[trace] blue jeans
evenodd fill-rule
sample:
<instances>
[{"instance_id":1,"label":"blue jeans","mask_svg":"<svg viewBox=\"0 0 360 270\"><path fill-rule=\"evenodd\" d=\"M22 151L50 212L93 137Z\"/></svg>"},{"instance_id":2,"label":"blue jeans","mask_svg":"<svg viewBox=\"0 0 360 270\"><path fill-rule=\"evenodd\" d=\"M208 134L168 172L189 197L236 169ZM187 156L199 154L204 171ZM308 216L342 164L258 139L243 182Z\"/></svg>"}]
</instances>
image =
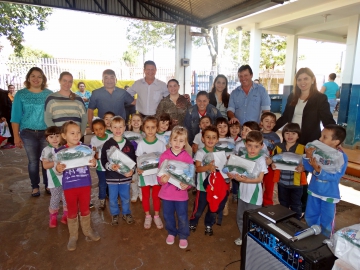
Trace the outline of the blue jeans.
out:
<instances>
[{"instance_id":1,"label":"blue jeans","mask_svg":"<svg viewBox=\"0 0 360 270\"><path fill-rule=\"evenodd\" d=\"M330 107L330 112L333 113L335 109L337 102L337 100L335 99L328 99L328 100Z\"/></svg>"},{"instance_id":2,"label":"blue jeans","mask_svg":"<svg viewBox=\"0 0 360 270\"><path fill-rule=\"evenodd\" d=\"M38 131L26 129L20 130L20 137L23 142L24 147L27 154L28 160L29 161L28 166L28 170L32 188L39 188L40 178L39 171L40 159L42 151L48 144L45 138L44 131ZM46 189L48 183L46 171L42 166L43 183Z\"/></svg>"},{"instance_id":3,"label":"blue jeans","mask_svg":"<svg viewBox=\"0 0 360 270\"><path fill-rule=\"evenodd\" d=\"M298 187L288 187L284 185L280 184L278 184L278 195L280 204L285 207L290 208L292 211L296 212L296 218L300 220L302 213L302 206L301 199L303 192L303 188L302 186Z\"/></svg>"},{"instance_id":4,"label":"blue jeans","mask_svg":"<svg viewBox=\"0 0 360 270\"><path fill-rule=\"evenodd\" d=\"M169 235L177 236L178 234L180 239L187 239L190 233L189 231L188 212L188 201L176 201L162 200L163 212L165 223L165 227ZM177 215L178 225L178 229L176 225L175 213Z\"/></svg>"},{"instance_id":5,"label":"blue jeans","mask_svg":"<svg viewBox=\"0 0 360 270\"><path fill-rule=\"evenodd\" d=\"M120 213L117 199L119 195L120 196L122 209L122 214L124 215L131 214L130 207L130 183L126 183L128 184L110 184L108 185L109 191L109 196L110 212L112 216L121 214Z\"/></svg>"},{"instance_id":6,"label":"blue jeans","mask_svg":"<svg viewBox=\"0 0 360 270\"><path fill-rule=\"evenodd\" d=\"M194 208L189 222L191 226L197 226L199 219L204 211L206 207L208 204L206 197L207 192L197 190L196 198L195 199L194 204ZM215 217L214 213L210 212L210 208L208 206L208 210L205 216L205 221L204 219L205 226L209 226L211 227L214 225L216 216Z\"/></svg>"},{"instance_id":7,"label":"blue jeans","mask_svg":"<svg viewBox=\"0 0 360 270\"><path fill-rule=\"evenodd\" d=\"M233 179L231 180L232 184L232 194L237 196L238 194L239 186L239 182Z\"/></svg>"},{"instance_id":8,"label":"blue jeans","mask_svg":"<svg viewBox=\"0 0 360 270\"><path fill-rule=\"evenodd\" d=\"M106 180L105 171L101 171L97 170L96 171L99 181L98 185L99 189L99 194L98 196L100 200L106 198L106 191L107 185Z\"/></svg>"},{"instance_id":9,"label":"blue jeans","mask_svg":"<svg viewBox=\"0 0 360 270\"><path fill-rule=\"evenodd\" d=\"M321 233L327 237L330 238L333 231L334 222L335 218L335 210L336 204L323 201L319 198L309 195L308 197L307 206L305 214L305 219L308 225L308 226L317 225L321 226Z\"/></svg>"}]
</instances>

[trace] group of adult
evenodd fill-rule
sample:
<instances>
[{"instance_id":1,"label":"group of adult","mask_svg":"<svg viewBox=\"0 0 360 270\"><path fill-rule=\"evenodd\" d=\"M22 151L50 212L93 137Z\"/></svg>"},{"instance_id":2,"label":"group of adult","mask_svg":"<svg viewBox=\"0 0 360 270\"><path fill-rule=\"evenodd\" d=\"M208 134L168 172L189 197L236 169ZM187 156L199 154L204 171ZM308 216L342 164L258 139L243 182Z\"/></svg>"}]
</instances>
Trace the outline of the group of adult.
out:
<instances>
[{"instance_id":1,"label":"group of adult","mask_svg":"<svg viewBox=\"0 0 360 270\"><path fill-rule=\"evenodd\" d=\"M39 185L40 181L39 170L39 160L42 149L47 145L44 136L45 129L49 126L61 126L65 122L71 120L79 124L84 135L87 123L91 123L94 115L94 110L98 108L98 116L102 118L107 111L111 111L125 119L127 114L125 109L135 105L138 112L143 116L158 116L167 112L172 118L172 126L183 125L188 129L189 137L189 144L192 144L194 136L200 131L199 120L204 115L209 115L214 122L217 117L225 117L232 123L237 121L242 124L248 121L259 121L262 113L270 110L270 98L263 85L252 82L253 72L249 65L241 66L238 71L240 86L228 94L228 81L225 75L217 75L210 93L203 91L198 93L195 105L191 105L189 96L179 94L180 85L177 80L171 79L167 84L156 78L156 64L152 61L145 61L144 66L144 78L139 79L126 91L115 86L117 79L114 71L109 69L105 70L102 75L103 87L93 91L90 100L85 96L75 95L71 90L73 82L73 76L68 72L62 72L59 79L60 91L54 93L46 88L47 79L42 70L36 67L30 69L26 76L25 87L16 94L12 108L12 115L11 120L14 131L14 139L16 147L25 147L29 162L28 168L32 189L32 197L40 196ZM320 137L320 122L325 125L335 123L331 114L329 104L325 95L319 92L316 86L316 78L310 69L302 68L297 73L293 92L288 98L284 113L277 121L274 132L287 123L296 122L301 126L302 132L300 142L304 144ZM47 188L46 173L43 171L44 184ZM85 85L79 85L79 89L85 90ZM84 102L89 102L87 109ZM137 100L133 98L137 93Z\"/></svg>"}]
</instances>

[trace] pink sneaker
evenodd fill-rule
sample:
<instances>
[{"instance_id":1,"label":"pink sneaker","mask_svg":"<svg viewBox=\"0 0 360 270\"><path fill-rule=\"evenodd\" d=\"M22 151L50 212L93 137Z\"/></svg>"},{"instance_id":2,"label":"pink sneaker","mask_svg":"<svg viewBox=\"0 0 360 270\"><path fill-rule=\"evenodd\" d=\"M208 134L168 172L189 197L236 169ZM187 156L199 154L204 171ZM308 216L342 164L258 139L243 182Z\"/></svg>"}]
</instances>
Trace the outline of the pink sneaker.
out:
<instances>
[{"instance_id":1,"label":"pink sneaker","mask_svg":"<svg viewBox=\"0 0 360 270\"><path fill-rule=\"evenodd\" d=\"M186 249L188 246L188 241L185 239L180 239L179 246L181 249Z\"/></svg>"},{"instance_id":2,"label":"pink sneaker","mask_svg":"<svg viewBox=\"0 0 360 270\"><path fill-rule=\"evenodd\" d=\"M158 216L154 216L154 222L156 225L158 229L162 229L163 228L163 224L161 218Z\"/></svg>"},{"instance_id":3,"label":"pink sneaker","mask_svg":"<svg viewBox=\"0 0 360 270\"><path fill-rule=\"evenodd\" d=\"M65 224L66 226L67 223L68 211L63 211L63 215L61 219L61 223Z\"/></svg>"},{"instance_id":4,"label":"pink sneaker","mask_svg":"<svg viewBox=\"0 0 360 270\"><path fill-rule=\"evenodd\" d=\"M145 217L144 228L146 229L150 229L151 227L152 219L151 215L146 215Z\"/></svg>"},{"instance_id":5,"label":"pink sneaker","mask_svg":"<svg viewBox=\"0 0 360 270\"><path fill-rule=\"evenodd\" d=\"M57 227L57 214L59 213L52 213L54 214L50 214L49 226L50 228L54 228Z\"/></svg>"},{"instance_id":6,"label":"pink sneaker","mask_svg":"<svg viewBox=\"0 0 360 270\"><path fill-rule=\"evenodd\" d=\"M172 235L168 235L166 239L166 243L169 245L175 244L174 243L175 237Z\"/></svg>"}]
</instances>

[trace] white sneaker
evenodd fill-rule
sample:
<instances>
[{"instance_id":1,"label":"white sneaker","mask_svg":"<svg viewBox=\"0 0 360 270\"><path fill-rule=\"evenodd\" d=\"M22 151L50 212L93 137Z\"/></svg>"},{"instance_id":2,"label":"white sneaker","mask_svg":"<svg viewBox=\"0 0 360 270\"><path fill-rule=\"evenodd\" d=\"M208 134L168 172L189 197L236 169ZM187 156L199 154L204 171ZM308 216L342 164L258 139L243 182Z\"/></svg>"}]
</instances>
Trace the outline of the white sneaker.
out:
<instances>
[{"instance_id":1,"label":"white sneaker","mask_svg":"<svg viewBox=\"0 0 360 270\"><path fill-rule=\"evenodd\" d=\"M138 202L137 201L137 196L132 196L131 198L131 202L134 203Z\"/></svg>"},{"instance_id":2,"label":"white sneaker","mask_svg":"<svg viewBox=\"0 0 360 270\"><path fill-rule=\"evenodd\" d=\"M240 236L239 238L237 238L234 242L236 245L241 246L242 244L242 240Z\"/></svg>"}]
</instances>

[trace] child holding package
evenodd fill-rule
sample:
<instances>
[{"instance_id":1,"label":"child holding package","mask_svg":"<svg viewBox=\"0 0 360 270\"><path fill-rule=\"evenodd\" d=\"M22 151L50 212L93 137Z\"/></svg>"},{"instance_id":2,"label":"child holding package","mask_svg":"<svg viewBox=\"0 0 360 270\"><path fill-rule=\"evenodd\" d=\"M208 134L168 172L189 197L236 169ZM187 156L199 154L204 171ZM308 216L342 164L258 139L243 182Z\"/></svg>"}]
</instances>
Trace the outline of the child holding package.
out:
<instances>
[{"instance_id":1,"label":"child holding package","mask_svg":"<svg viewBox=\"0 0 360 270\"><path fill-rule=\"evenodd\" d=\"M189 235L188 210L188 194L187 190L191 187L183 183L180 183L181 189L167 182L171 178L167 175L163 175L162 178L158 177L158 181L161 186L159 196L162 200L165 225L166 230L169 232L165 242L169 245L173 244L176 236L179 235L180 240L179 243L179 247L183 249L187 248L188 244L187 239ZM185 150L185 146L187 142L187 130L183 127L175 126L172 131L170 137L170 148L165 151L160 157L159 162L159 168L164 160L172 160L181 161L189 164L193 164L192 158ZM177 229L175 215L176 214L178 222L178 227Z\"/></svg>"},{"instance_id":2,"label":"child holding package","mask_svg":"<svg viewBox=\"0 0 360 270\"><path fill-rule=\"evenodd\" d=\"M261 208L262 204L262 187L261 183L265 174L267 173L267 167L265 157L259 154L263 147L263 138L261 132L257 131L250 131L246 137L245 146L247 150L247 154L243 156L246 159L251 160L256 162L255 168L257 166L259 173L257 177L253 179L242 175L237 174L233 174L232 178L240 182L239 187L239 193L237 213L237 222L239 230L243 237L242 228L243 230L243 215L245 211L253 209ZM241 245L242 241L241 236L234 241L236 245Z\"/></svg>"},{"instance_id":3,"label":"child holding package","mask_svg":"<svg viewBox=\"0 0 360 270\"><path fill-rule=\"evenodd\" d=\"M202 130L204 130L204 129L212 124L211 122L211 118L208 116L206 115L202 117L201 118L199 122L200 131L199 133L195 135L192 147L192 151L195 155L198 149L202 149L205 146L202 140Z\"/></svg>"},{"instance_id":4,"label":"child holding package","mask_svg":"<svg viewBox=\"0 0 360 270\"><path fill-rule=\"evenodd\" d=\"M322 169L321 164L319 164L313 156L315 148L308 148L305 150L306 156L303 160L303 164L306 171L312 172L312 177L308 189L308 195L307 205L305 213L305 219L308 225L308 226L317 225L321 225L321 233L328 237L332 235L334 227L335 213L335 206L340 200L339 182L341 178L345 173L347 167L348 159L347 155L339 148L340 144L346 139L346 131L343 127L333 124L323 127L319 141L339 151L343 154L344 162L340 172L334 173L329 173Z\"/></svg>"},{"instance_id":5,"label":"child holding package","mask_svg":"<svg viewBox=\"0 0 360 270\"><path fill-rule=\"evenodd\" d=\"M98 188L99 186L99 192L98 197L100 202L99 209L104 210L106 206L106 191L107 187L106 178L105 168L101 165L101 151L104 143L112 137L112 134L106 133L106 125L104 119L95 119L92 123L92 129L95 135L91 139L90 144L95 152L95 159L97 160L97 164L96 171L99 181Z\"/></svg>"},{"instance_id":6,"label":"child holding package","mask_svg":"<svg viewBox=\"0 0 360 270\"><path fill-rule=\"evenodd\" d=\"M280 143L280 137L272 130L276 123L276 115L271 112L264 112L261 116L261 122L260 122L262 129L262 133L264 140L266 146L271 156L276 144ZM264 176L263 183L263 189L265 189L263 196L263 206L273 205L274 182L273 181L274 177L274 173L272 168L268 165L268 173Z\"/></svg>"},{"instance_id":7,"label":"child holding package","mask_svg":"<svg viewBox=\"0 0 360 270\"><path fill-rule=\"evenodd\" d=\"M237 155L239 154L239 150L244 149L246 149L245 145L247 134L251 131L259 131L261 130L259 125L257 122L253 121L248 121L243 124L241 131L241 140L236 143L235 148L235 154ZM263 142L262 148L263 149L261 149L263 153L268 154L268 151L266 146Z\"/></svg>"},{"instance_id":8,"label":"child holding package","mask_svg":"<svg viewBox=\"0 0 360 270\"><path fill-rule=\"evenodd\" d=\"M305 172L303 172L303 166L301 165L296 168L297 172L285 170L278 170L273 162L272 165L271 163L272 169L274 173L273 181L278 183L278 196L280 204L290 209L296 213L296 218L300 220L302 213L302 206L301 199L303 191L303 185L307 185L307 181ZM297 141L301 134L301 130L300 126L296 123L289 123L283 128L282 132L283 142L277 144L273 151L273 155L280 154L285 152L289 152L297 154L303 156L305 149L304 145L298 143ZM265 180L266 174L264 178Z\"/></svg>"},{"instance_id":9,"label":"child holding package","mask_svg":"<svg viewBox=\"0 0 360 270\"><path fill-rule=\"evenodd\" d=\"M156 173L154 174L143 176L143 170L138 168L139 180L139 184L141 187L142 196L143 196L142 204L145 214L144 229L150 229L152 222L152 217L150 214L150 192L152 188L152 198L154 211L155 213L154 218L154 222L158 229L163 229L163 224L159 215L160 209L160 199L158 195L161 187L158 183ZM138 157L144 154L158 152L162 153L165 152L166 148L165 144L156 137L156 133L158 124L157 118L149 116L144 119L143 127L143 131L145 134L145 138L139 142L136 152L136 156Z\"/></svg>"},{"instance_id":10,"label":"child holding package","mask_svg":"<svg viewBox=\"0 0 360 270\"><path fill-rule=\"evenodd\" d=\"M131 197L131 201L132 203L136 203L138 197L142 202L142 195L141 190L139 186L139 177L137 173L138 172L135 172L132 177L131 188L131 193L132 193ZM142 133L141 129L142 125L142 117L139 113L135 113L131 115L131 119L129 125L129 131L135 132L140 134ZM137 142L133 141L131 141L134 147L135 152L137 148Z\"/></svg>"},{"instance_id":11,"label":"child holding package","mask_svg":"<svg viewBox=\"0 0 360 270\"><path fill-rule=\"evenodd\" d=\"M111 119L110 128L113 135L108 141L106 141L102 148L101 155L101 162L106 171L106 180L109 190L109 196L110 212L112 216L112 221L111 225L118 225L118 219L120 212L117 199L119 195L121 200L122 212L122 219L126 221L127 224L131 224L134 222L131 214L129 200L130 202L130 184L134 170L131 170L124 175L117 172L120 167L118 164L110 164L107 156L107 152L113 145L130 157L135 163L136 159L134 147L130 141L123 137L123 134L126 128L125 120L121 116L116 116Z\"/></svg>"},{"instance_id":12,"label":"child holding package","mask_svg":"<svg viewBox=\"0 0 360 270\"><path fill-rule=\"evenodd\" d=\"M168 146L170 134L171 119L169 114L168 113L164 113L160 115L158 119L158 125L157 130L156 137L163 142L164 142L165 145Z\"/></svg>"},{"instance_id":13,"label":"child holding package","mask_svg":"<svg viewBox=\"0 0 360 270\"><path fill-rule=\"evenodd\" d=\"M103 116L103 120L105 121L106 129L106 133L108 134L112 134L110 127L111 119L116 116L115 115L113 112L110 111L106 112Z\"/></svg>"},{"instance_id":14,"label":"child holding package","mask_svg":"<svg viewBox=\"0 0 360 270\"><path fill-rule=\"evenodd\" d=\"M205 145L204 148L198 150L195 155L195 164L197 175L197 190L193 211L191 215L189 223L189 227L192 232L195 232L198 224L199 219L204 211L208 204L206 196L207 194L203 184L207 176L212 172L216 172L216 167L212 161L209 165L204 165L203 159L206 154L207 153L216 151L214 147L219 140L219 133L217 128L213 126L209 126L202 130L202 139ZM213 236L213 231L212 227L215 222L215 215L211 212L208 206L208 210L205 216L205 235ZM225 200L223 200L218 208L222 210L225 204Z\"/></svg>"},{"instance_id":15,"label":"child holding package","mask_svg":"<svg viewBox=\"0 0 360 270\"><path fill-rule=\"evenodd\" d=\"M67 206L62 186L62 179L61 175L56 175L54 171L55 162L54 161L54 149L57 149L59 147L61 139L60 132L60 128L55 126L51 126L46 129L45 132L46 141L48 142L48 146L43 149L40 159L47 174L48 180L48 188L50 189L51 195L49 209L50 216L49 225L50 228L54 228L57 227L57 218L59 207L60 201L62 201L63 207L63 215L61 219L61 223L67 224L67 220L68 214Z\"/></svg>"},{"instance_id":16,"label":"child holding package","mask_svg":"<svg viewBox=\"0 0 360 270\"><path fill-rule=\"evenodd\" d=\"M71 169L66 169L66 164L57 163L56 168L57 173L62 174L62 181L64 193L68 209L68 215L67 222L70 235L67 247L70 251L75 250L78 237L78 212L80 212L80 222L82 230L85 236L89 237L91 240L96 241L100 240L100 236L96 232L92 230L90 223L90 211L89 206L90 202L91 180L89 165ZM66 148L74 147L81 144L80 140L82 136L80 128L74 121L69 121L64 123L61 129L61 135L66 144L55 151L56 152ZM90 166L96 167L96 160L92 158Z\"/></svg>"}]
</instances>

